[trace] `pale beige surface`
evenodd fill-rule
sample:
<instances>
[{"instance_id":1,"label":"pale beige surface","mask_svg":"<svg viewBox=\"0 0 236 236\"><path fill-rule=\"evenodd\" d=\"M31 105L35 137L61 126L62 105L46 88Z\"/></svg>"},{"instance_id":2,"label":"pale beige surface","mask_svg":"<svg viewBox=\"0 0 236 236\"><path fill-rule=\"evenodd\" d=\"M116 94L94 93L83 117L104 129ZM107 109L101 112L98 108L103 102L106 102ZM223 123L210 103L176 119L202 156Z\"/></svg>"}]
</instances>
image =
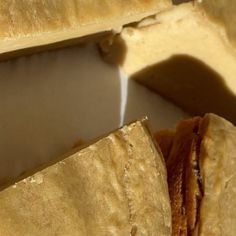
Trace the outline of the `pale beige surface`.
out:
<instances>
[{"instance_id":1,"label":"pale beige surface","mask_svg":"<svg viewBox=\"0 0 236 236\"><path fill-rule=\"evenodd\" d=\"M4 53L20 49L48 44L78 37L103 31L112 30L119 30L123 25L131 22L138 21L145 17L158 12L171 4L169 0L110 0L66 0L57 0L53 1L49 0L44 0L40 1L34 0L29 1L27 0L0 0L0 53Z\"/></svg>"},{"instance_id":2,"label":"pale beige surface","mask_svg":"<svg viewBox=\"0 0 236 236\"><path fill-rule=\"evenodd\" d=\"M113 133L94 144L78 152L64 160L45 169L1 192L0 193L0 220L1 224L0 235L16 236L29 235L123 235L170 235L171 219L168 193L166 179L166 172L162 158L155 148L145 126L140 122L136 122Z\"/></svg>"},{"instance_id":3,"label":"pale beige surface","mask_svg":"<svg viewBox=\"0 0 236 236\"><path fill-rule=\"evenodd\" d=\"M236 205L236 178L235 174L236 158L236 154L235 150L236 144L236 127L229 122L215 115L210 114L205 117L203 125L204 127L203 133L204 137L201 145L200 162L200 170L202 178L204 193L200 208L199 235L230 236L234 236L236 231L236 213L235 209Z\"/></svg>"},{"instance_id":4,"label":"pale beige surface","mask_svg":"<svg viewBox=\"0 0 236 236\"><path fill-rule=\"evenodd\" d=\"M216 23L220 23L225 29L231 41L235 46L236 44L236 26L235 28L236 22L236 14L235 16L236 8L236 4L234 0L201 0L203 1L198 1L199 5L202 6L205 11L211 18L212 19L216 21Z\"/></svg>"}]
</instances>

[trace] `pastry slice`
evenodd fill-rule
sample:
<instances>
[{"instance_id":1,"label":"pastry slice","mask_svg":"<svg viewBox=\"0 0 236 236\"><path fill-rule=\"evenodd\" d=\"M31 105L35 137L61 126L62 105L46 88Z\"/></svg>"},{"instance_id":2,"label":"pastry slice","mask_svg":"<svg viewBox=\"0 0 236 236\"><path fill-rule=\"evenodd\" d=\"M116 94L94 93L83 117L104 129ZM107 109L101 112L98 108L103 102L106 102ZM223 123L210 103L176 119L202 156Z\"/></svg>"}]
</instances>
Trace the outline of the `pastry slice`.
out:
<instances>
[{"instance_id":1,"label":"pastry slice","mask_svg":"<svg viewBox=\"0 0 236 236\"><path fill-rule=\"evenodd\" d=\"M12 185L0 192L0 235L14 236L61 235L88 235L92 236L105 235L161 235L166 236L171 234L171 216L165 166L162 156L154 144L144 121L137 121L116 131L85 148L78 151L64 159L37 172Z\"/></svg>"},{"instance_id":2,"label":"pastry slice","mask_svg":"<svg viewBox=\"0 0 236 236\"><path fill-rule=\"evenodd\" d=\"M231 236L235 235L236 229L236 215L235 211L236 203L236 179L235 175L236 161L236 127L221 117L212 114L208 114L201 118L197 117L190 120L182 121L177 127L172 146L170 148L167 160L168 181L172 212L172 224L173 226L172 235L198 235Z\"/></svg>"},{"instance_id":3,"label":"pastry slice","mask_svg":"<svg viewBox=\"0 0 236 236\"><path fill-rule=\"evenodd\" d=\"M63 43L66 45L77 42L73 39L83 36L105 31L116 30L120 30L123 25L139 20L156 13L171 5L171 0L96 0L39 0L22 0L18 1L6 0L1 0L0 5L0 58L6 58L20 54L19 50L35 47L49 45L67 40L71 41ZM53 46L58 48L58 44Z\"/></svg>"},{"instance_id":4,"label":"pastry slice","mask_svg":"<svg viewBox=\"0 0 236 236\"><path fill-rule=\"evenodd\" d=\"M236 20L235 13L236 9L236 5L234 0L217 0L212 1L204 0L199 0L201 1L196 1L196 4L202 8L207 14L208 17L216 23L221 24L221 26L226 33L232 44L233 43L235 47L236 45L236 26L235 28Z\"/></svg>"}]
</instances>

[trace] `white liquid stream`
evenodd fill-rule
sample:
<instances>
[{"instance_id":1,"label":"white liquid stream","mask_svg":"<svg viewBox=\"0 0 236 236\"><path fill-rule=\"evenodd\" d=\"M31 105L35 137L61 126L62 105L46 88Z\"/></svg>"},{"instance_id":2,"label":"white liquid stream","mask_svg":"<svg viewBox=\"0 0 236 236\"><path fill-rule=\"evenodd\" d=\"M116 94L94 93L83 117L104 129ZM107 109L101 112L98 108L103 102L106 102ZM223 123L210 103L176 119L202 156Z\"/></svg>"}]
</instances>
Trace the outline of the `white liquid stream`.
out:
<instances>
[{"instance_id":1,"label":"white liquid stream","mask_svg":"<svg viewBox=\"0 0 236 236\"><path fill-rule=\"evenodd\" d=\"M122 126L124 125L125 117L126 108L128 96L128 76L120 69L119 68L120 82L121 99L120 114L120 126Z\"/></svg>"}]
</instances>

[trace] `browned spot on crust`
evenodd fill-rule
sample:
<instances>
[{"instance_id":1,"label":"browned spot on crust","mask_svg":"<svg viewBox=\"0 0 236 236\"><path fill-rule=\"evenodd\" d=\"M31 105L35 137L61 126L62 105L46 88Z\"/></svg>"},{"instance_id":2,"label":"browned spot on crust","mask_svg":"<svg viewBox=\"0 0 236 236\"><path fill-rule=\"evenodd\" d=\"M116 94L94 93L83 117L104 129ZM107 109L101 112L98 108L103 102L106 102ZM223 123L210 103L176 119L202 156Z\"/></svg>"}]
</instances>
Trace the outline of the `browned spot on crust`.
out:
<instances>
[{"instance_id":1,"label":"browned spot on crust","mask_svg":"<svg viewBox=\"0 0 236 236\"><path fill-rule=\"evenodd\" d=\"M81 145L85 144L84 140L80 139L73 145L73 148L76 148L81 146Z\"/></svg>"}]
</instances>

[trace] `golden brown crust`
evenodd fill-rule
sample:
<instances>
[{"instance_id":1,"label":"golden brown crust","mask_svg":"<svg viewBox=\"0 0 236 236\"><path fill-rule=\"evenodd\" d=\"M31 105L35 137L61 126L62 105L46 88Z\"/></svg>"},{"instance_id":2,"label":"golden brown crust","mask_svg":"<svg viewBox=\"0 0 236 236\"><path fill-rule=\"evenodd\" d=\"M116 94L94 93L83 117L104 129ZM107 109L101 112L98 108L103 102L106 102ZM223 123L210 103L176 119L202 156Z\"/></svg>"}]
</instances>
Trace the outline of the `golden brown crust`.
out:
<instances>
[{"instance_id":1,"label":"golden brown crust","mask_svg":"<svg viewBox=\"0 0 236 236\"><path fill-rule=\"evenodd\" d=\"M235 150L236 144L236 128L233 124L218 116L213 114L208 114L204 117L201 129L202 142L199 162L200 171L202 179L203 192L203 196L200 207L200 212L198 220L199 230L198 235L209 235L220 236L225 235L230 236L234 236L236 231L236 210L235 212L236 204L236 177L235 173L236 161L236 154Z\"/></svg>"},{"instance_id":2,"label":"golden brown crust","mask_svg":"<svg viewBox=\"0 0 236 236\"><path fill-rule=\"evenodd\" d=\"M27 36L31 34L36 34L44 32L66 30L69 28L77 28L86 25L88 26L92 24L102 24L103 22L110 21L110 28L113 28L112 23L117 20L121 22L120 26L122 26L122 17L129 17L134 15L138 15L145 12L149 14L157 10L157 4L160 7L164 7L169 2L164 0L159 1L155 0L128 0L105 0L101 1L97 0L69 0L65 1L61 0L54 1L48 0L43 0L39 1L35 0L30 1L26 0L16 1L6 0L0 2L0 16L1 14L0 23L1 21L0 37L10 38L12 37Z\"/></svg>"},{"instance_id":3,"label":"golden brown crust","mask_svg":"<svg viewBox=\"0 0 236 236\"><path fill-rule=\"evenodd\" d=\"M196 118L182 122L178 125L170 155L167 162L168 180L172 211L173 236L186 235L198 235L202 236L209 235L220 236L225 235L230 236L234 236L236 231L236 215L235 211L236 203L235 197L236 191L235 162L236 158L235 152L236 142L236 127L232 124L219 116L212 114L206 114L203 119Z\"/></svg>"},{"instance_id":4,"label":"golden brown crust","mask_svg":"<svg viewBox=\"0 0 236 236\"><path fill-rule=\"evenodd\" d=\"M221 25L224 31L225 30L227 34L227 35L232 43L236 46L236 33L235 22L236 18L235 17L236 5L234 0L213 0L209 1L207 0L204 0L200 1L195 1L204 9L204 13L209 16L211 20L212 20L216 23Z\"/></svg>"},{"instance_id":5,"label":"golden brown crust","mask_svg":"<svg viewBox=\"0 0 236 236\"><path fill-rule=\"evenodd\" d=\"M59 162L44 169L8 188L0 192L0 235L14 236L61 235L99 235L103 236L110 235L152 235L169 236L171 232L171 217L165 167L161 156L155 147L151 137L145 125L138 121L115 132Z\"/></svg>"},{"instance_id":6,"label":"golden brown crust","mask_svg":"<svg viewBox=\"0 0 236 236\"><path fill-rule=\"evenodd\" d=\"M0 54L31 47L40 46L75 38L104 31L119 30L125 24L140 20L165 8L171 4L170 0L111 0L65 0L58 0L54 1L48 0L23 0L19 1L5 0L0 2Z\"/></svg>"}]
</instances>

